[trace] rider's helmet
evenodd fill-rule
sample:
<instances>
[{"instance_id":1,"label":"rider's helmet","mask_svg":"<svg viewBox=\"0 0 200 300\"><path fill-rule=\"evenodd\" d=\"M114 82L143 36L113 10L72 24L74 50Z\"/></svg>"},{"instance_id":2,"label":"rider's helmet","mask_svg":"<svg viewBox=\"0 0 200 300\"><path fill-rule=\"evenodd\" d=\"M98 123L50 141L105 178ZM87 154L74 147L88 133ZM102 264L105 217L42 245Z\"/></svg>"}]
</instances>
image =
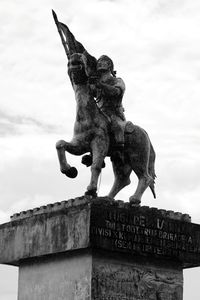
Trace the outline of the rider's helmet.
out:
<instances>
[{"instance_id":1,"label":"rider's helmet","mask_svg":"<svg viewBox=\"0 0 200 300\"><path fill-rule=\"evenodd\" d=\"M110 58L106 55L102 55L97 61L97 71L105 71L110 70L113 76L115 76L116 72L114 70L114 65L112 59Z\"/></svg>"}]
</instances>

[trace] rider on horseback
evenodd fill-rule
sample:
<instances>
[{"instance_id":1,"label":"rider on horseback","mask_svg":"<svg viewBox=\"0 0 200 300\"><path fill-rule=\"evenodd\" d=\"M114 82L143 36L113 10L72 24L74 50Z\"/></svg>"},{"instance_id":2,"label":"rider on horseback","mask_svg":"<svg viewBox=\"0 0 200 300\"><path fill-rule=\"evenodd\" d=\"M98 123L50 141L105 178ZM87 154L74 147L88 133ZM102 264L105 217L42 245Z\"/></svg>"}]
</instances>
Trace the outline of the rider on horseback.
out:
<instances>
[{"instance_id":1,"label":"rider on horseback","mask_svg":"<svg viewBox=\"0 0 200 300\"><path fill-rule=\"evenodd\" d=\"M114 183L108 196L114 198L120 190L130 183L130 175L133 170L138 178L138 183L136 191L129 199L130 203L134 205L139 205L143 194L147 187L149 186L155 198L154 181L156 176L154 168L155 158L155 152L146 131L130 122L125 121L122 104L122 100L125 89L124 82L119 78L116 79L112 60L106 56L101 56L97 61L95 57L90 55L80 42L77 41L66 25L58 21L56 14L53 11L53 16L65 50L68 60L68 72L74 90L77 103L77 115L74 128L74 134L70 143L63 140L57 141L56 146L61 172L70 178L74 178L78 175L76 168L69 165L66 159L65 151L75 155L81 155L90 152L90 155L84 155L81 162L88 166L91 165L91 175L90 182L87 188L86 195L90 195L96 198L98 181L101 170L104 166L103 160L106 156L110 156L113 161ZM121 151L124 147L124 133L125 132L126 142L124 156ZM93 100L97 101L97 107ZM118 149L118 159L116 155Z\"/></svg>"},{"instance_id":2,"label":"rider on horseback","mask_svg":"<svg viewBox=\"0 0 200 300\"><path fill-rule=\"evenodd\" d=\"M110 123L111 127L111 132L114 136L114 140L112 146L112 152L111 159L120 159L120 161L124 161L124 135L125 119L124 110L122 104L122 100L125 90L125 86L124 82L121 78L117 78L114 69L113 61L106 55L102 55L97 61L97 78L96 83L91 83L91 89L96 100L98 106L103 113L108 119Z\"/></svg>"},{"instance_id":3,"label":"rider on horseback","mask_svg":"<svg viewBox=\"0 0 200 300\"><path fill-rule=\"evenodd\" d=\"M107 56L103 55L97 60L89 54L82 44L78 42L65 24L58 22L55 12L53 12L54 19L56 23L63 45L67 55L68 59L72 57L72 55L81 54L87 69L86 76L87 76L92 94L95 99L98 106L101 111L107 118L109 120L111 132L111 138L114 137L111 141L111 160L120 160L120 162L124 162L124 130L126 122L124 114L124 110L122 104L122 100L125 90L125 84L121 78L117 78L114 69L113 61ZM85 165L90 166L92 162L91 155L85 155L82 160ZM81 78L77 78L80 84Z\"/></svg>"}]
</instances>

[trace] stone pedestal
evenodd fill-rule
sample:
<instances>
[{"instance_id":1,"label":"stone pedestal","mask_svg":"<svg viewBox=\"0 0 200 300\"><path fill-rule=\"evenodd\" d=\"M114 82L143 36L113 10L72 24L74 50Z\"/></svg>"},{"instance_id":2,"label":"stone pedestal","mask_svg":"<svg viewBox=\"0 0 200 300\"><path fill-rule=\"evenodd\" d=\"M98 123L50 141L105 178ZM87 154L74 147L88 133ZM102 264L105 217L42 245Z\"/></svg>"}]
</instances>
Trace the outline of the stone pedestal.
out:
<instances>
[{"instance_id":1,"label":"stone pedestal","mask_svg":"<svg viewBox=\"0 0 200 300\"><path fill-rule=\"evenodd\" d=\"M88 300L92 299L99 300L131 300L136 299L169 300L182 299L183 287L182 269L180 265L175 263L169 265L162 262L156 263L156 262L138 259L134 259L129 256L123 258L121 255L111 254L99 251L75 251L69 254L61 254L55 257L50 257L42 258L31 261L21 262L19 270L19 289L18 300L25 300L29 299L34 300L54 300L56 299L61 300L65 299Z\"/></svg>"},{"instance_id":2,"label":"stone pedestal","mask_svg":"<svg viewBox=\"0 0 200 300\"><path fill-rule=\"evenodd\" d=\"M120 201L114 201L108 198L96 198L82 197L49 205L17 214L11 217L11 222L0 225L0 263L9 264L19 266L19 277L18 300L132 300L183 300L183 268L200 266L200 225L192 224L188 215L146 207L132 207L127 203Z\"/></svg>"}]
</instances>

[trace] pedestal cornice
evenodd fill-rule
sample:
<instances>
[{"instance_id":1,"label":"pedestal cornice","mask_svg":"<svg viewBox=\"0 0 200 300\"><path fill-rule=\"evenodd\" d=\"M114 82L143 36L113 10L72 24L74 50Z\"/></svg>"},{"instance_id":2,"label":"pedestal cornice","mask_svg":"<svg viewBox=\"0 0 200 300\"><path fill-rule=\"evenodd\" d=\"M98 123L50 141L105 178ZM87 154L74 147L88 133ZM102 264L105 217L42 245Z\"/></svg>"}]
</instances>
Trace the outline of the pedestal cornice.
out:
<instances>
[{"instance_id":1,"label":"pedestal cornice","mask_svg":"<svg viewBox=\"0 0 200 300\"><path fill-rule=\"evenodd\" d=\"M52 204L17 214L11 216L11 222L0 225L0 262L6 264L19 265L21 261L29 259L81 249L100 249L134 257L142 257L161 260L170 260L179 263L183 268L200 266L200 225L191 223L189 215L176 212L142 206L143 207L131 207L130 204L122 201L115 201L106 197L101 197L92 199L89 197L81 197Z\"/></svg>"}]
</instances>

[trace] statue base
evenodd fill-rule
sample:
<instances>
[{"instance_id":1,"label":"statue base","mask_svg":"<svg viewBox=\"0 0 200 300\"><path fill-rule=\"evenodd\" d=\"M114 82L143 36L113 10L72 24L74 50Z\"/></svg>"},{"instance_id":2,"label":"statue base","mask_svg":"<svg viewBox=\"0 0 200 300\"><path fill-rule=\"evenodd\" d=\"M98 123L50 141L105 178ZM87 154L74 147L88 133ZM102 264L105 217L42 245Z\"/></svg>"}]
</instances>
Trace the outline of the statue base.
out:
<instances>
[{"instance_id":1,"label":"statue base","mask_svg":"<svg viewBox=\"0 0 200 300\"><path fill-rule=\"evenodd\" d=\"M136 299L155 300L159 299L163 300L174 299L179 300L183 299L183 277L181 264L176 263L156 262L156 260L149 261L148 259L134 258L128 255L127 256L95 250L88 251L84 250L79 250L69 253L55 255L51 257L39 258L29 261L21 262L19 270L19 289L18 300L36 300L40 299L49 300L61 299L74 300L131 300Z\"/></svg>"},{"instance_id":2,"label":"statue base","mask_svg":"<svg viewBox=\"0 0 200 300\"><path fill-rule=\"evenodd\" d=\"M0 263L9 264L19 266L19 277L18 300L100 300L183 300L183 268L200 266L200 225L192 224L189 215L146 207L131 207L129 203L121 201L115 201L105 197L92 199L87 196L45 206L17 214L11 217L11 222L0 225Z\"/></svg>"}]
</instances>

